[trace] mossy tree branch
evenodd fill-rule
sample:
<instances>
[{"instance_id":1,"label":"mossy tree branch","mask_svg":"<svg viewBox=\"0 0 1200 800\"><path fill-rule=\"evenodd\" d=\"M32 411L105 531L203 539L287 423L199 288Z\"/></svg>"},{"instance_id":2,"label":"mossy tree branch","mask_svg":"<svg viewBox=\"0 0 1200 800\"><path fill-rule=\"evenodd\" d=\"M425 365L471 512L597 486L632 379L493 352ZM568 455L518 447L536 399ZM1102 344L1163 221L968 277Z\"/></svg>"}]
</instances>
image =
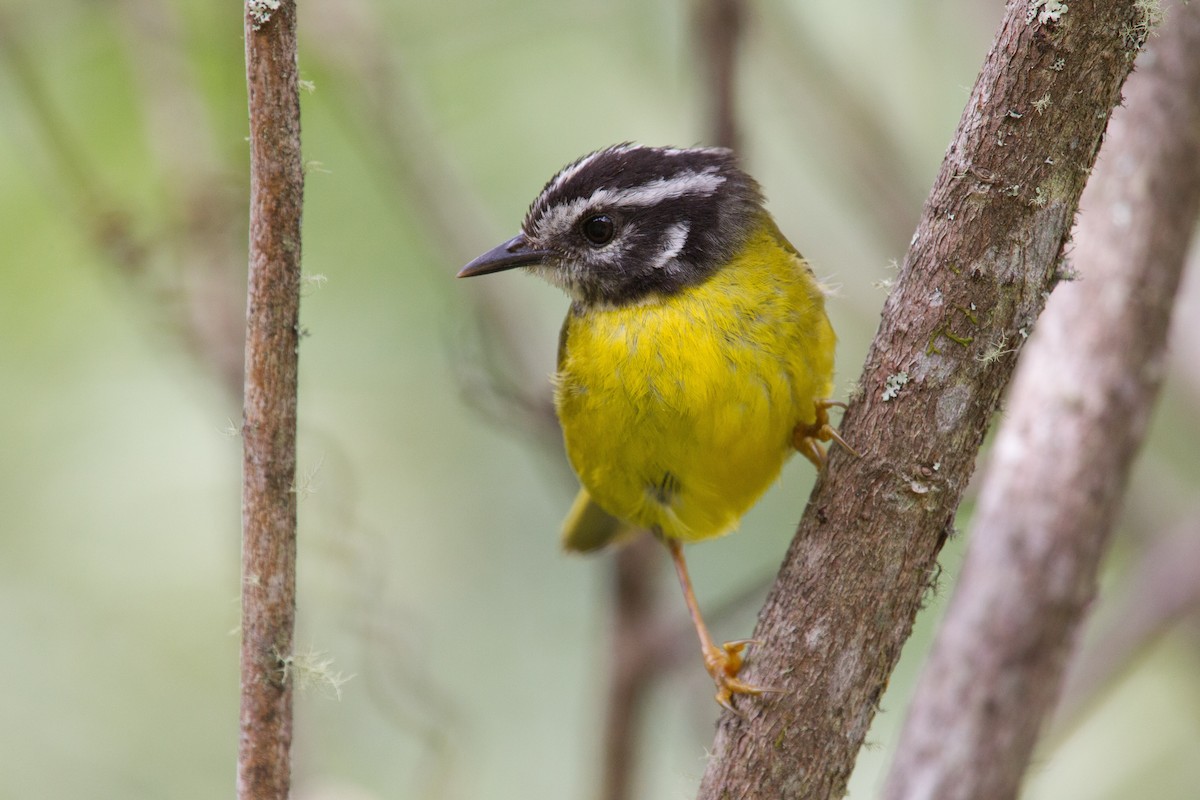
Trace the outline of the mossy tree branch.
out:
<instances>
[{"instance_id":1,"label":"mossy tree branch","mask_svg":"<svg viewBox=\"0 0 1200 800\"><path fill-rule=\"evenodd\" d=\"M296 497L294 492L296 431L303 165L301 160L295 3L291 0L249 0L244 7L250 138L251 195L243 434L244 438L242 592L241 705L237 795L245 800L283 800L289 794L293 683L291 665L295 619Z\"/></svg>"},{"instance_id":2,"label":"mossy tree branch","mask_svg":"<svg viewBox=\"0 0 1200 800\"><path fill-rule=\"evenodd\" d=\"M1167 25L1148 50L1145 67L1128 82L1126 105L1114 113L1096 172L1084 195L1073 260L1082 279L1056 291L1020 365L972 528L971 543L957 587L914 698L884 795L888 798L1009 798L1017 794L1043 722L1052 711L1085 614L1095 598L1100 564L1164 374L1168 324L1200 206L1200 7L1176 5ZM1194 576L1198 562L1183 560ZM1188 581L1182 564L1172 571Z\"/></svg>"},{"instance_id":3,"label":"mossy tree branch","mask_svg":"<svg viewBox=\"0 0 1200 800\"><path fill-rule=\"evenodd\" d=\"M782 690L763 701L739 699L744 715L724 715L698 796L702 799L842 797L856 756L936 567L985 432L1015 365L1015 355L1057 279L1057 265L1108 117L1148 31L1142 3L1125 0L1040 4L1011 0L922 214L842 426L842 435L860 451L857 457L836 449L817 484L753 636L761 643L745 676L750 683Z\"/></svg>"}]
</instances>

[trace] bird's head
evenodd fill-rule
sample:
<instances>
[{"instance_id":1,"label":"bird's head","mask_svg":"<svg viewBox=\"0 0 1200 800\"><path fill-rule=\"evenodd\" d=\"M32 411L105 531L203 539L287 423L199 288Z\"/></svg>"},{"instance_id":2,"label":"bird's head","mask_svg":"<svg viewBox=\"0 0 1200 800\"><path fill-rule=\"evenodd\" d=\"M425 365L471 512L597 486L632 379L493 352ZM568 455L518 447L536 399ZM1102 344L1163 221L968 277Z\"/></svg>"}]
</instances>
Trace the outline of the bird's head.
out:
<instances>
[{"instance_id":1,"label":"bird's head","mask_svg":"<svg viewBox=\"0 0 1200 800\"><path fill-rule=\"evenodd\" d=\"M475 259L459 272L459 278L524 267L569 292L574 301L585 306L628 304L700 283L728 262L744 244L761 213L763 199L757 183L737 166L733 152L722 148L664 148L622 144L588 154L560 170L533 201L517 236Z\"/></svg>"}]
</instances>

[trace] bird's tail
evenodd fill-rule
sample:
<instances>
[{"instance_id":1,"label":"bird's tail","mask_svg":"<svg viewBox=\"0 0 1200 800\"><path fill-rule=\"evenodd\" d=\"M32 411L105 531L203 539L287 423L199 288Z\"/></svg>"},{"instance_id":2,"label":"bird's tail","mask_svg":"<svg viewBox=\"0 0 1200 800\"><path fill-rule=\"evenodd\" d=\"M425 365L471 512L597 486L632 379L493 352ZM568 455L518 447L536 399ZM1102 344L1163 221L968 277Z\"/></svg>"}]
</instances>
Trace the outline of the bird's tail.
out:
<instances>
[{"instance_id":1,"label":"bird's tail","mask_svg":"<svg viewBox=\"0 0 1200 800\"><path fill-rule=\"evenodd\" d=\"M587 553L596 551L612 543L626 539L636 532L635 528L621 521L604 510L593 501L586 489L581 488L563 524L562 543L566 551Z\"/></svg>"}]
</instances>

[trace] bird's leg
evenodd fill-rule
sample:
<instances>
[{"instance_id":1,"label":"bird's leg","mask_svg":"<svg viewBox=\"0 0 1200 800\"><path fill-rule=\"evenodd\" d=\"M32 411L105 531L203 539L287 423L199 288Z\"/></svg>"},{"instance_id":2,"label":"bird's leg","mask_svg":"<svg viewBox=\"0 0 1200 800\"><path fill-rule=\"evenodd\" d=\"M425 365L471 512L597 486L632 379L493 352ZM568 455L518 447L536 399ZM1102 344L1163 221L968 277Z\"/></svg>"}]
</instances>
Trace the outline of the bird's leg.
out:
<instances>
[{"instance_id":1,"label":"bird's leg","mask_svg":"<svg viewBox=\"0 0 1200 800\"><path fill-rule=\"evenodd\" d=\"M853 455L858 456L857 452L846 442L829 422L828 409L832 407L846 408L846 404L830 400L816 400L815 405L815 421L807 425L797 425L793 432L793 446L820 470L827 460L826 451L821 442L835 441Z\"/></svg>"},{"instance_id":2,"label":"bird's leg","mask_svg":"<svg viewBox=\"0 0 1200 800\"><path fill-rule=\"evenodd\" d=\"M719 647L714 644L701 615L684 559L681 542L673 539L664 539L671 554L688 609L700 640L704 662L717 687L716 700L720 705L738 714L732 703L732 695L737 694L760 695L770 690L747 684L736 677L743 663L743 652L753 640L739 640L725 643Z\"/></svg>"}]
</instances>

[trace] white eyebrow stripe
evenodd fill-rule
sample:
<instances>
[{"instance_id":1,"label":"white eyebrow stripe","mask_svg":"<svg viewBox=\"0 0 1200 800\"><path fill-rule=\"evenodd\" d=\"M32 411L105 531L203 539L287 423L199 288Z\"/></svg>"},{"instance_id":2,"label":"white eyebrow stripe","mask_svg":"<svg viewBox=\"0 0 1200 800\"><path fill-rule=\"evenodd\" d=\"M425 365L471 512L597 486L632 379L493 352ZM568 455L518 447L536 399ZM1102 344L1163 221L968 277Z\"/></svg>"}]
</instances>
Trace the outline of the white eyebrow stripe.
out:
<instances>
[{"instance_id":1,"label":"white eyebrow stripe","mask_svg":"<svg viewBox=\"0 0 1200 800\"><path fill-rule=\"evenodd\" d=\"M654 269L662 268L679 255L686 244L690 230L690 222L678 222L669 227L666 234L664 249L655 259L652 265Z\"/></svg>"},{"instance_id":2,"label":"white eyebrow stripe","mask_svg":"<svg viewBox=\"0 0 1200 800\"><path fill-rule=\"evenodd\" d=\"M634 144L622 144L593 152L566 167L555 176L551 184L544 190L543 194L549 194L560 188L600 156L613 156L630 152L644 148ZM708 147L697 147L695 148L657 148L658 153L668 156L694 155L700 153L722 156L730 152L724 148Z\"/></svg>"},{"instance_id":3,"label":"white eyebrow stripe","mask_svg":"<svg viewBox=\"0 0 1200 800\"><path fill-rule=\"evenodd\" d=\"M596 151L584 157L575 163L564 168L554 179L551 185L544 190L543 194L548 194L558 189L582 170L589 164L606 151Z\"/></svg>"},{"instance_id":4,"label":"white eyebrow stripe","mask_svg":"<svg viewBox=\"0 0 1200 800\"><path fill-rule=\"evenodd\" d=\"M725 182L725 177L718 174L716 167L710 167L700 172L689 171L667 178L660 178L635 186L617 190L602 188L596 190L588 198L579 198L547 209L537 223L538 234L565 229L584 209L592 207L652 206L665 201L693 195L707 196L712 194Z\"/></svg>"},{"instance_id":5,"label":"white eyebrow stripe","mask_svg":"<svg viewBox=\"0 0 1200 800\"><path fill-rule=\"evenodd\" d=\"M730 155L732 151L727 148L717 147L702 147L684 148L669 147L665 148L658 148L658 151L665 155L671 156L682 155L692 155L701 153L718 156L726 156Z\"/></svg>"},{"instance_id":6,"label":"white eyebrow stripe","mask_svg":"<svg viewBox=\"0 0 1200 800\"><path fill-rule=\"evenodd\" d=\"M612 204L618 206L651 206L663 201L690 195L708 196L714 193L725 181L725 177L718 174L716 167L710 167L700 172L691 171L667 178L660 178L640 185L619 190L599 189L589 198L589 202Z\"/></svg>"}]
</instances>

